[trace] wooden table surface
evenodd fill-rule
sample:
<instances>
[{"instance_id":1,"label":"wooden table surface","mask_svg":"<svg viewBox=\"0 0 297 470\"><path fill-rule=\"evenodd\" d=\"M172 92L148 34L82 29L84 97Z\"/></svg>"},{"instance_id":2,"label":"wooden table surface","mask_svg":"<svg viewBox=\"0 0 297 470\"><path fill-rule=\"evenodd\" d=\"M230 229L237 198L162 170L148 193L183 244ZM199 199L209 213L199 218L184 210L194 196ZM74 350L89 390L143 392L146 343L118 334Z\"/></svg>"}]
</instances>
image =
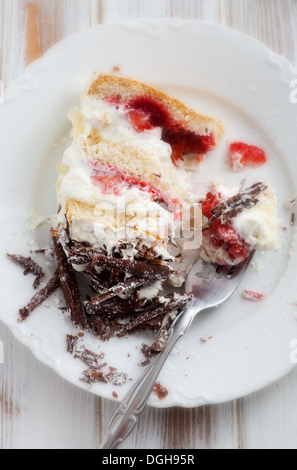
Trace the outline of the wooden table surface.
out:
<instances>
[{"instance_id":1,"label":"wooden table surface","mask_svg":"<svg viewBox=\"0 0 297 470\"><path fill-rule=\"evenodd\" d=\"M0 78L6 86L20 75L27 64L41 55L50 47L65 37L97 24L140 17L156 18L171 17L198 19L225 25L257 38L297 66L297 0L35 0L31 2L24 0L0 0ZM0 324L0 339L4 346L4 363L0 365L0 420L0 449L97 449L111 415L116 405L112 402L98 398L69 384L35 359L30 351L16 341L6 327ZM297 449L297 369L291 374L266 389L247 397L229 403L192 409L146 409L135 431L121 447L125 449Z\"/></svg>"}]
</instances>

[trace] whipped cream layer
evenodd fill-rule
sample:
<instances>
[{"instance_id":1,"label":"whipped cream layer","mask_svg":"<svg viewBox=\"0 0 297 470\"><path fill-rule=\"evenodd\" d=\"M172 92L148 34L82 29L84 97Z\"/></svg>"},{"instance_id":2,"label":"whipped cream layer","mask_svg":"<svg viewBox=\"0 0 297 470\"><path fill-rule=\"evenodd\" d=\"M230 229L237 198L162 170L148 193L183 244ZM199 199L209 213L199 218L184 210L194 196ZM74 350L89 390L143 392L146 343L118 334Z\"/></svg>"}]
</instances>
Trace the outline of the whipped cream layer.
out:
<instances>
[{"instance_id":1,"label":"whipped cream layer","mask_svg":"<svg viewBox=\"0 0 297 470\"><path fill-rule=\"evenodd\" d=\"M279 236L279 223L277 207L278 203L278 199L275 192L272 188L269 188L258 197L258 203L252 208L244 211L230 221L232 225L243 240L255 249L261 251L268 251L278 249L280 241Z\"/></svg>"}]
</instances>

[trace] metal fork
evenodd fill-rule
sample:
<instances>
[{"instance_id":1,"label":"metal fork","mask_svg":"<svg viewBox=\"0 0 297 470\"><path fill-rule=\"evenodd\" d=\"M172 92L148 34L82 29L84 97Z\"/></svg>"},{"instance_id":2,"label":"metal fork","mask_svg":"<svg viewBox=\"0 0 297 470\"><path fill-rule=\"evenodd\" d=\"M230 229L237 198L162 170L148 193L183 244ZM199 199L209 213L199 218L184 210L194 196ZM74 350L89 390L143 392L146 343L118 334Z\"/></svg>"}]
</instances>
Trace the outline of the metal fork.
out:
<instances>
[{"instance_id":1,"label":"metal fork","mask_svg":"<svg viewBox=\"0 0 297 470\"><path fill-rule=\"evenodd\" d=\"M107 432L101 444L100 449L115 449L127 438L137 424L138 417L144 410L161 369L176 343L188 330L197 314L204 310L214 308L219 306L223 303L234 293L243 277L254 255L253 251L248 259L240 265L232 267L224 267L204 262L201 258L194 264L188 274L185 287L186 291L193 294L193 298L186 307L184 311L178 316L172 324L169 330L169 336L167 344L164 350L157 356L151 362L142 375L126 395L118 408L113 415L109 424Z\"/></svg>"}]
</instances>

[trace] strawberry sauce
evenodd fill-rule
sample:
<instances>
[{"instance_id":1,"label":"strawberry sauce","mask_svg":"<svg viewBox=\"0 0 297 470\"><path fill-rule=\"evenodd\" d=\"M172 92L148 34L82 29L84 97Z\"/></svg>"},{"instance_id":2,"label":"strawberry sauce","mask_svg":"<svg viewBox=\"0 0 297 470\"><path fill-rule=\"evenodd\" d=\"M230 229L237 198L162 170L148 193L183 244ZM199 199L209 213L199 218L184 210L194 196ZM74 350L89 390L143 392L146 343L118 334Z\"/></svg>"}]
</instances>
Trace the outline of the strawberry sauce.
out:
<instances>
[{"instance_id":1,"label":"strawberry sauce","mask_svg":"<svg viewBox=\"0 0 297 470\"><path fill-rule=\"evenodd\" d=\"M131 123L137 132L142 132L146 130L150 130L156 127L162 128L162 140L171 145L172 149L172 162L176 165L179 160L183 160L183 155L187 153L193 153L199 156L203 155L215 146L215 138L213 132L208 135L202 136L184 128L182 123L174 120L172 116L161 103L151 98L144 96L138 97L123 103L118 96L111 95L106 100L113 105L124 104L127 111L127 118Z\"/></svg>"},{"instance_id":2,"label":"strawberry sauce","mask_svg":"<svg viewBox=\"0 0 297 470\"><path fill-rule=\"evenodd\" d=\"M231 224L227 223L223 224L220 219L216 219L213 223L211 223L206 231L207 236L212 245L216 249L223 249L227 256L231 261L236 263L238 260L243 261L248 255L250 251L250 247L238 234ZM214 191L207 194L202 206L202 212L209 220L213 215L211 210L223 201L220 193Z\"/></svg>"},{"instance_id":3,"label":"strawberry sauce","mask_svg":"<svg viewBox=\"0 0 297 470\"><path fill-rule=\"evenodd\" d=\"M162 203L166 204L170 211L177 216L180 209L179 199L175 198L172 198L169 194L162 191L158 188L150 183L145 181L122 170L121 169L108 164L103 164L96 162L90 162L93 173L90 180L97 186L99 187L103 194L114 195L120 197L125 189L130 189L134 187L142 191L150 194L151 198L154 202Z\"/></svg>"}]
</instances>

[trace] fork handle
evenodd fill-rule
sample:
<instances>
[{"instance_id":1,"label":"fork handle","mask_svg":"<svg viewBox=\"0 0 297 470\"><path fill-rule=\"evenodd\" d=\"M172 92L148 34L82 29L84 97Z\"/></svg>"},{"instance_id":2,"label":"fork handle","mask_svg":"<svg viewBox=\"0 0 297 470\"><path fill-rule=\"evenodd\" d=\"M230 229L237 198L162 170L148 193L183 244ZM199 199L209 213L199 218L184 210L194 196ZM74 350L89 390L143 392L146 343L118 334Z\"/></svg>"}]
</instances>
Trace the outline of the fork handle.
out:
<instances>
[{"instance_id":1,"label":"fork handle","mask_svg":"<svg viewBox=\"0 0 297 470\"><path fill-rule=\"evenodd\" d=\"M169 337L166 346L162 352L153 359L142 375L127 393L120 405L113 415L110 421L107 432L100 446L100 449L115 449L128 437L136 425L138 420L138 416L142 413L147 403L161 369L176 343L184 334L190 326L194 316L191 311L191 307L188 307L184 312L180 314L171 326L169 330Z\"/></svg>"}]
</instances>

